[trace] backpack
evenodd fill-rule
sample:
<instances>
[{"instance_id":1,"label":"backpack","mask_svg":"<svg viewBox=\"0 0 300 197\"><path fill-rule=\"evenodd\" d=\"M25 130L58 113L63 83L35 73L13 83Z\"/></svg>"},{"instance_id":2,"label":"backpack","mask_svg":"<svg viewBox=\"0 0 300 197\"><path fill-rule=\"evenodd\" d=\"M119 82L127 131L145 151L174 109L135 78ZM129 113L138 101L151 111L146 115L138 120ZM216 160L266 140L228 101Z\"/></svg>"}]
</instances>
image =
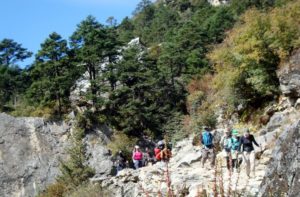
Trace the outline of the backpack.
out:
<instances>
[{"instance_id":1,"label":"backpack","mask_svg":"<svg viewBox=\"0 0 300 197\"><path fill-rule=\"evenodd\" d=\"M209 148L213 146L213 135L209 132L206 131L202 133L202 141L203 145L204 145Z\"/></svg>"},{"instance_id":2,"label":"backpack","mask_svg":"<svg viewBox=\"0 0 300 197\"><path fill-rule=\"evenodd\" d=\"M231 149L234 150L238 150L240 146L240 145L239 136L235 141L232 137L231 140Z\"/></svg>"},{"instance_id":3,"label":"backpack","mask_svg":"<svg viewBox=\"0 0 300 197\"><path fill-rule=\"evenodd\" d=\"M226 151L229 152L230 152L231 148L231 143L232 145L231 140L231 138L225 138L223 142L223 146Z\"/></svg>"},{"instance_id":4,"label":"backpack","mask_svg":"<svg viewBox=\"0 0 300 197\"><path fill-rule=\"evenodd\" d=\"M160 154L161 150L159 148L155 148L154 151L156 160L159 161L161 160L161 152Z\"/></svg>"}]
</instances>

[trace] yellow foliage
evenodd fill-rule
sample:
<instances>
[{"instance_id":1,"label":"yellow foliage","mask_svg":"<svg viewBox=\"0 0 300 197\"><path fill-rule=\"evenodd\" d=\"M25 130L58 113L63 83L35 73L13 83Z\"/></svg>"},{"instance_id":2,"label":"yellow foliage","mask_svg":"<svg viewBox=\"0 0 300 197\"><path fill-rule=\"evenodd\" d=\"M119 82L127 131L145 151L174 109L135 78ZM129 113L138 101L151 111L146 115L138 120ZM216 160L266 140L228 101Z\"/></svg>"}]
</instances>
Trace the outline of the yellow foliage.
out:
<instances>
[{"instance_id":1,"label":"yellow foliage","mask_svg":"<svg viewBox=\"0 0 300 197\"><path fill-rule=\"evenodd\" d=\"M223 43L215 47L208 57L214 64L215 75L213 80L213 92L215 92L213 101L214 105L229 105L234 102L236 96L239 91L243 91L243 86L238 85L245 75L244 82L249 89L247 94L251 96L244 100L251 99L254 94L260 94L261 97L271 95L276 91L276 79L274 79L275 72L281 61L285 61L287 57L291 54L293 50L300 47L300 0L295 0L281 7L275 8L267 12L255 9L251 9L247 11L233 29L229 31Z\"/></svg>"}]
</instances>

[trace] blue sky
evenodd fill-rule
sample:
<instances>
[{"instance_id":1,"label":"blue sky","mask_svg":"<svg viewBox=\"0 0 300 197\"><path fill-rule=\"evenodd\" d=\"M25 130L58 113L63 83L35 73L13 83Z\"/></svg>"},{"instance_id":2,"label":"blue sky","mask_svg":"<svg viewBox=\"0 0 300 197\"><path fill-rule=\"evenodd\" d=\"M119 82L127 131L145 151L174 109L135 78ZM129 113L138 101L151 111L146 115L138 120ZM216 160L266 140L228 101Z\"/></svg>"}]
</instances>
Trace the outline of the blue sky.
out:
<instances>
[{"instance_id":1,"label":"blue sky","mask_svg":"<svg viewBox=\"0 0 300 197\"><path fill-rule=\"evenodd\" d=\"M108 17L113 16L120 22L123 18L127 16L131 17L131 14L140 0L1 0L0 23L0 41L4 38L9 38L14 40L19 43L24 47L35 53L39 50L41 43L47 38L49 34L55 31L61 35L66 39L74 32L78 23L79 23L89 15L92 15L96 17L98 21L104 24ZM32 62L32 58L24 62L23 65Z\"/></svg>"}]
</instances>

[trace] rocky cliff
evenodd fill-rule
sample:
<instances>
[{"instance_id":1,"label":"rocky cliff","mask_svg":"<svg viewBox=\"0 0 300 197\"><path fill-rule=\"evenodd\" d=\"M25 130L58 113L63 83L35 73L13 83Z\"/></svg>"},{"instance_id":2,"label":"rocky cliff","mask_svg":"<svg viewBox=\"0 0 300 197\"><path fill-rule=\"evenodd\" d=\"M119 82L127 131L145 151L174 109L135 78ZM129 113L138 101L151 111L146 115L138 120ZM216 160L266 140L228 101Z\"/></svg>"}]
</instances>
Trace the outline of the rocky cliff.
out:
<instances>
[{"instance_id":1,"label":"rocky cliff","mask_svg":"<svg viewBox=\"0 0 300 197\"><path fill-rule=\"evenodd\" d=\"M67 159L66 148L70 146L69 138L72 127L64 122L58 123L47 122L40 118L15 118L2 113L0 115L0 197L17 197L34 196L46 186L54 181L59 172L59 159L63 160ZM105 134L99 130L95 130L95 132L91 132L85 139L88 149L88 154L91 156L89 162L92 167L96 169L96 177L104 176L110 173L112 164L109 158L108 150L103 146L108 140Z\"/></svg>"},{"instance_id":2,"label":"rocky cliff","mask_svg":"<svg viewBox=\"0 0 300 197\"><path fill-rule=\"evenodd\" d=\"M297 117L291 118L288 119L290 125L283 131L276 142L271 161L270 162L263 181L261 185L261 196L270 196L271 193L273 197L289 196L294 197L299 196L300 190L300 119L299 111L300 101L300 50L296 50L289 60L281 66L277 73L280 81L280 88L284 96L286 96L285 102L286 102L285 106L289 107L295 111L289 114L297 114ZM274 124L280 125L282 117L278 116L277 121L275 119Z\"/></svg>"},{"instance_id":3,"label":"rocky cliff","mask_svg":"<svg viewBox=\"0 0 300 197\"><path fill-rule=\"evenodd\" d=\"M216 169L202 168L200 163L201 157L200 147L196 147L192 145L192 137L184 140L178 143L173 150L174 156L167 167L159 163L152 166L136 170L127 169L123 171L116 177L109 179L93 179L92 181L111 191L111 196L129 197L148 196L166 196L169 184L176 195L195 197L205 189L212 196L214 183L222 181L225 195L241 194L241 196L299 196L299 192L300 179L299 175L300 169L300 159L299 155L300 141L299 134L300 120L300 113L299 109L300 103L300 49L293 54L289 61L282 65L278 72L278 76L282 93L279 103L270 106L265 110L269 117L266 123L256 135L257 140L261 147L256 149L256 175L248 178L245 174L244 166L241 166L241 170L230 175L227 170L221 152L218 156L218 164L217 175L215 175ZM215 132L223 132L221 130Z\"/></svg>"},{"instance_id":4,"label":"rocky cliff","mask_svg":"<svg viewBox=\"0 0 300 197\"><path fill-rule=\"evenodd\" d=\"M300 129L300 120L290 126L287 130L282 133L276 143L275 148L272 155L272 158L268 167L263 181L261 185L261 196L265 197L272 196L276 197L287 196L294 197L299 196L300 192Z\"/></svg>"}]
</instances>

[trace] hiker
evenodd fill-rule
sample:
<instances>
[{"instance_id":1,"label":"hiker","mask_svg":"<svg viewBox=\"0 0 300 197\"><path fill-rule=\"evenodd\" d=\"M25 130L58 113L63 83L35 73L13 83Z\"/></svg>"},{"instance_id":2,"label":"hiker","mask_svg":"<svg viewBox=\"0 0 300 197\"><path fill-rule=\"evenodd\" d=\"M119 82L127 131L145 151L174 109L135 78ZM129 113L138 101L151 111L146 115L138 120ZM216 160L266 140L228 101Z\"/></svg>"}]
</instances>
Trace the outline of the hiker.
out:
<instances>
[{"instance_id":1,"label":"hiker","mask_svg":"<svg viewBox=\"0 0 300 197\"><path fill-rule=\"evenodd\" d=\"M253 176L255 176L255 154L253 144L254 143L258 148L259 146L254 137L247 128L240 140L240 147L243 154L243 162L245 163L246 167L246 173L249 178L250 176L250 171L251 171Z\"/></svg>"},{"instance_id":2,"label":"hiker","mask_svg":"<svg viewBox=\"0 0 300 197\"><path fill-rule=\"evenodd\" d=\"M143 166L146 166L150 164L151 166L153 163L153 155L149 148L147 146L145 149L145 153L143 155Z\"/></svg>"},{"instance_id":3,"label":"hiker","mask_svg":"<svg viewBox=\"0 0 300 197\"><path fill-rule=\"evenodd\" d=\"M122 151L120 150L117 155L116 160L117 164L116 162L117 166L116 164L117 171L117 174L122 170L125 168L126 168L126 159Z\"/></svg>"},{"instance_id":4,"label":"hiker","mask_svg":"<svg viewBox=\"0 0 300 197\"><path fill-rule=\"evenodd\" d=\"M230 144L231 138L231 130L232 129L228 128L224 131L224 134L221 139L220 144L223 149L223 153L226 160L226 166L229 171L230 169L230 165L231 167L230 161L231 163L230 159L231 155L231 146L230 148L231 142Z\"/></svg>"},{"instance_id":5,"label":"hiker","mask_svg":"<svg viewBox=\"0 0 300 197\"><path fill-rule=\"evenodd\" d=\"M165 145L162 139L161 141L159 141L154 149L155 159L157 161L161 161L161 152L165 147Z\"/></svg>"},{"instance_id":6,"label":"hiker","mask_svg":"<svg viewBox=\"0 0 300 197\"><path fill-rule=\"evenodd\" d=\"M238 160L240 144L240 139L239 134L237 130L233 129L232 132L232 136L230 140L231 157L231 166L233 170L237 170L237 169L239 165L239 160Z\"/></svg>"},{"instance_id":7,"label":"hiker","mask_svg":"<svg viewBox=\"0 0 300 197\"><path fill-rule=\"evenodd\" d=\"M157 145L154 150L155 154L156 161L160 161L167 162L169 161L172 155L170 147L166 146L164 142L164 140L163 142L162 140L158 142Z\"/></svg>"},{"instance_id":8,"label":"hiker","mask_svg":"<svg viewBox=\"0 0 300 197\"><path fill-rule=\"evenodd\" d=\"M135 169L137 169L143 166L142 165L143 154L140 149L140 147L136 145L133 151L132 158Z\"/></svg>"},{"instance_id":9,"label":"hiker","mask_svg":"<svg viewBox=\"0 0 300 197\"><path fill-rule=\"evenodd\" d=\"M204 167L204 165L208 157L212 158L211 159L211 167L214 167L215 163L215 160L216 156L214 147L213 142L213 135L208 127L204 127L204 130L201 135L201 143L203 144L202 153L202 167Z\"/></svg>"}]
</instances>

